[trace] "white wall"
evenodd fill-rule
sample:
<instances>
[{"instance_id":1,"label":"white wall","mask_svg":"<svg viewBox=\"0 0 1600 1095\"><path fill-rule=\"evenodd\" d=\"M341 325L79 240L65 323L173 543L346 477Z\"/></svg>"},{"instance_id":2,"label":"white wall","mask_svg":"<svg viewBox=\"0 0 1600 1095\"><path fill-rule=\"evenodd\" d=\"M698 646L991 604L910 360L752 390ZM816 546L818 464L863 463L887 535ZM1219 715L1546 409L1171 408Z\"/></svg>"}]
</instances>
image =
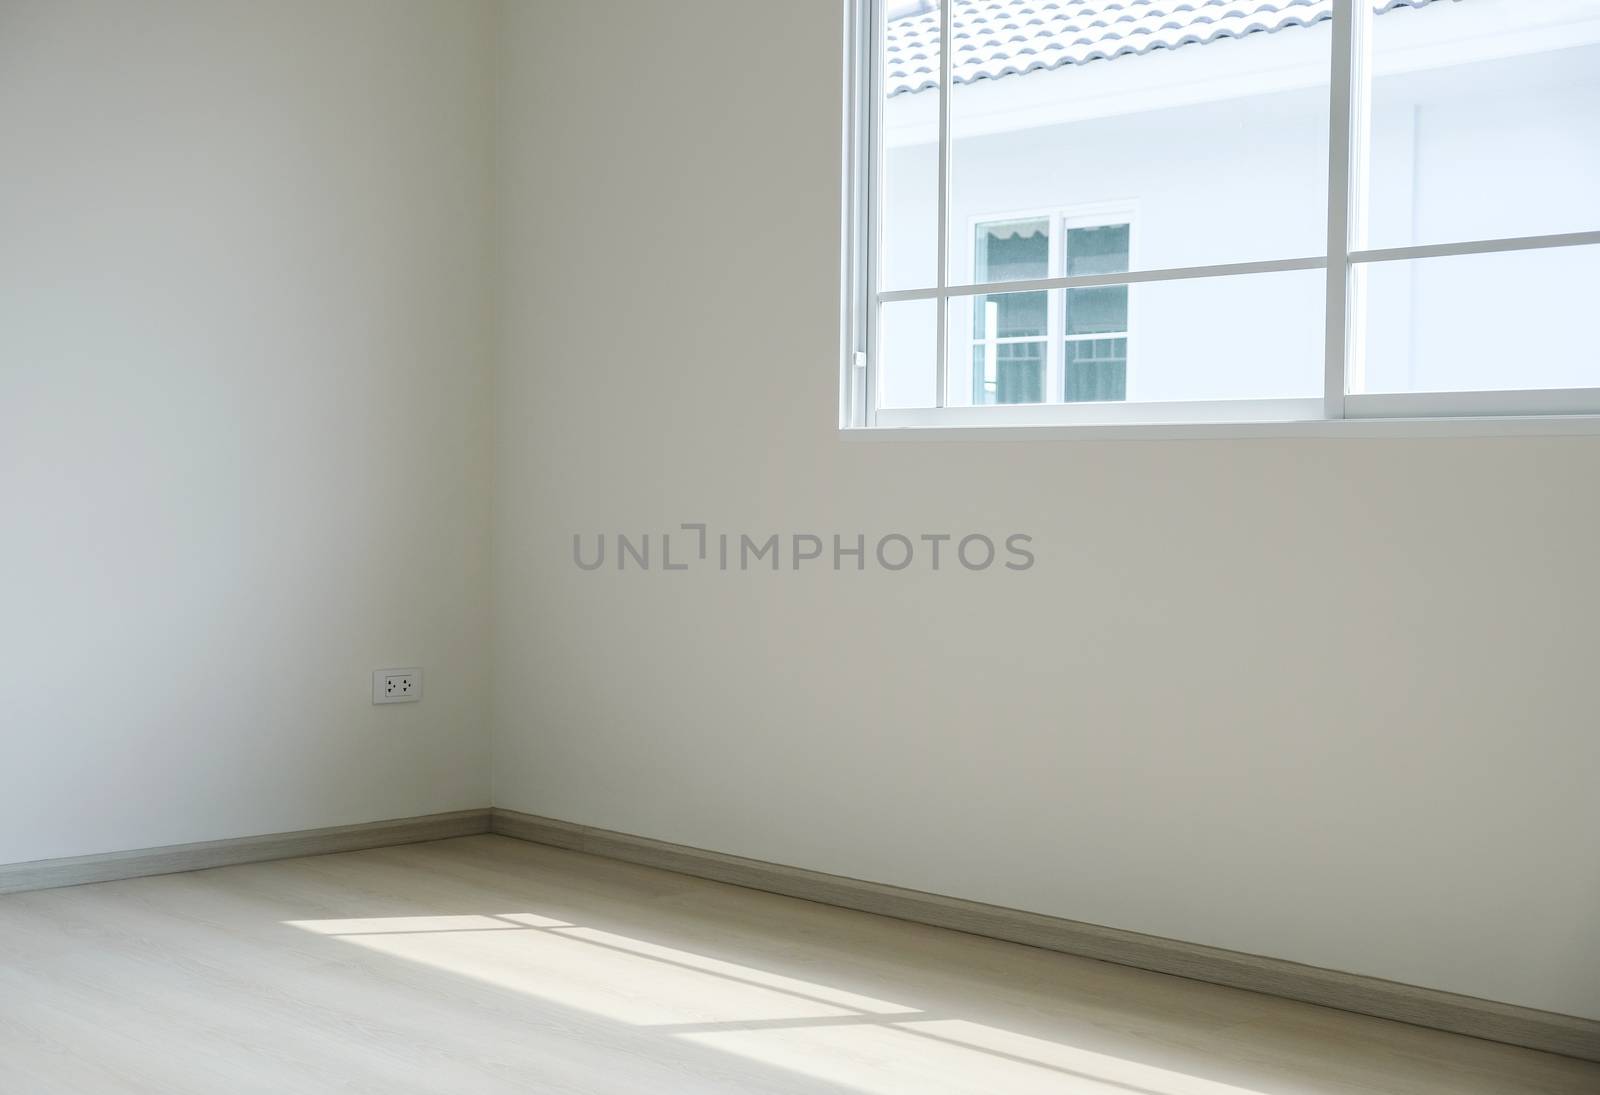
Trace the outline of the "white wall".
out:
<instances>
[{"instance_id":1,"label":"white wall","mask_svg":"<svg viewBox=\"0 0 1600 1095\"><path fill-rule=\"evenodd\" d=\"M870 442L837 433L838 4L621 0L608 4L512 4L505 33L505 345L499 387L494 799L499 805L705 847L1600 1018L1600 800L1592 792L1600 754L1590 681L1600 634L1600 586L1593 564L1600 443L1589 439L1126 443ZM667 531L688 520L736 531L1031 531L1040 561L1031 572L579 572L570 560L573 533Z\"/></svg>"},{"instance_id":2,"label":"white wall","mask_svg":"<svg viewBox=\"0 0 1600 1095\"><path fill-rule=\"evenodd\" d=\"M8 0L0 5L0 795L0 863L480 807L487 801L486 659L488 455L491 8L467 1L167 0ZM394 664L425 666L426 700L414 706L372 708L369 671Z\"/></svg>"}]
</instances>

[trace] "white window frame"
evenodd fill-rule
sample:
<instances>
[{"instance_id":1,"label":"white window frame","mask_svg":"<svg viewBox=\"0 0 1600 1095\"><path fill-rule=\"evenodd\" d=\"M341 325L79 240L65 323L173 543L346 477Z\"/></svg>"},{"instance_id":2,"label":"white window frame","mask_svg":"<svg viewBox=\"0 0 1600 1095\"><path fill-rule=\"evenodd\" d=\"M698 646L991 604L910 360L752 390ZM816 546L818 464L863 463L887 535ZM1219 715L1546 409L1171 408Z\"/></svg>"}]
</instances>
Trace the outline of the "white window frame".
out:
<instances>
[{"instance_id":1,"label":"white window frame","mask_svg":"<svg viewBox=\"0 0 1600 1095\"><path fill-rule=\"evenodd\" d=\"M1041 435L1086 437L1343 436L1600 433L1600 388L1349 395L1350 380L1362 377L1365 269L1375 263L1600 244L1600 231L1371 249L1365 238L1369 142L1372 5L1364 0L1334 0L1330 86L1328 242L1325 255L1141 271L1130 253L1131 274L1050 278L985 284L950 283L951 50L940 50L937 285L917 289L878 291L882 149L884 0L849 0L846 41L844 233L841 426L853 434L911 433L924 437L929 428L988 426L1026 427ZM949 303L957 297L1107 285L1125 285L1307 270L1326 271L1324 389L1320 398L1147 403L1119 402L960 406L951 404ZM877 406L876 341L879 309L887 303L933 299L937 303L936 407L892 411ZM942 42L952 41L953 0L939 0ZM1051 338L1052 359L1065 353Z\"/></svg>"}]
</instances>

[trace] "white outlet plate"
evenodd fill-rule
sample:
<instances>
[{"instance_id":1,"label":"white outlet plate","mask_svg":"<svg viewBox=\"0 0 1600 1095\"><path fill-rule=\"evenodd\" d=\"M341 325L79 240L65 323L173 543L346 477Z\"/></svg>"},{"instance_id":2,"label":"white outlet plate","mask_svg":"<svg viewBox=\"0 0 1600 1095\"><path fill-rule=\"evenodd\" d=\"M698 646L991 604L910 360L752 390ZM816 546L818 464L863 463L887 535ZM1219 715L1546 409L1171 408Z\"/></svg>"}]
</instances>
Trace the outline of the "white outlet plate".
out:
<instances>
[{"instance_id":1,"label":"white outlet plate","mask_svg":"<svg viewBox=\"0 0 1600 1095\"><path fill-rule=\"evenodd\" d=\"M372 703L377 704L405 703L419 701L422 697L422 670L418 667L383 669L374 671L372 678Z\"/></svg>"}]
</instances>

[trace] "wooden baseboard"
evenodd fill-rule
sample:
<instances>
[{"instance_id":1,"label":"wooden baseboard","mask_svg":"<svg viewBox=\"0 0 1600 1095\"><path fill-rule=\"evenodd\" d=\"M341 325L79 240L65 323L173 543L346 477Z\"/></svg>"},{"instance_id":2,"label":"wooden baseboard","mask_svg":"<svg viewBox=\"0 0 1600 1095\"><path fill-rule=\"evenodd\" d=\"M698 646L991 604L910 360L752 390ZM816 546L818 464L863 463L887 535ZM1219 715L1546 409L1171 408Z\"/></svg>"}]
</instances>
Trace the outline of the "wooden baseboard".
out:
<instances>
[{"instance_id":1,"label":"wooden baseboard","mask_svg":"<svg viewBox=\"0 0 1600 1095\"><path fill-rule=\"evenodd\" d=\"M171 873L286 858L355 850L487 833L492 823L488 807L462 811L325 828L154 848L0 865L0 894Z\"/></svg>"},{"instance_id":2,"label":"wooden baseboard","mask_svg":"<svg viewBox=\"0 0 1600 1095\"><path fill-rule=\"evenodd\" d=\"M498 834L760 890L1343 1010L1584 1059L1600 1061L1600 1021L1531 1009L1292 962L796 868L495 808L490 829Z\"/></svg>"}]
</instances>

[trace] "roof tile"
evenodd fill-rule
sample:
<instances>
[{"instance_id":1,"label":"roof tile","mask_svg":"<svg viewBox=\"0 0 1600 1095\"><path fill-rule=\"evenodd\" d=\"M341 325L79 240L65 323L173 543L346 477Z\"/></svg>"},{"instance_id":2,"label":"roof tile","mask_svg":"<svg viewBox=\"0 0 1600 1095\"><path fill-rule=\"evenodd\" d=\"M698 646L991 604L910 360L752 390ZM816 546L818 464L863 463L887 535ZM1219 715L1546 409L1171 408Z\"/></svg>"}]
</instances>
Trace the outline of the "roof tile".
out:
<instances>
[{"instance_id":1,"label":"roof tile","mask_svg":"<svg viewBox=\"0 0 1600 1095\"><path fill-rule=\"evenodd\" d=\"M953 75L957 85L1195 44L1310 25L1332 18L1332 0L953 0ZM935 10L895 20L888 25L885 58L885 81L889 97L937 87L941 62L939 54L940 15ZM1381 13L1397 7L1423 7L1435 0L1374 0L1374 9Z\"/></svg>"}]
</instances>

